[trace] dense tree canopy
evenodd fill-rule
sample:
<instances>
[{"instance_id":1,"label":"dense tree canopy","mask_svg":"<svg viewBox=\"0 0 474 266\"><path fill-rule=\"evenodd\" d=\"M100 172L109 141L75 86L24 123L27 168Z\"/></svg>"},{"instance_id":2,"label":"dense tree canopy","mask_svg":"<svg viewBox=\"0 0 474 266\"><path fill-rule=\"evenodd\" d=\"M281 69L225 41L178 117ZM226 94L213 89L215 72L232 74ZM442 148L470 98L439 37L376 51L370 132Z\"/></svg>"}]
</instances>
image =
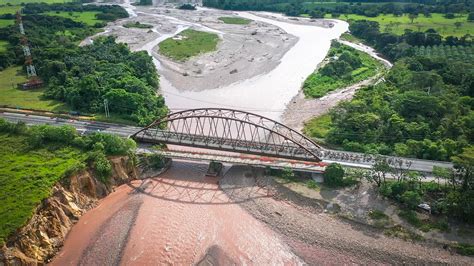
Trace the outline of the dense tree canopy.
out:
<instances>
[{"instance_id":1,"label":"dense tree canopy","mask_svg":"<svg viewBox=\"0 0 474 266\"><path fill-rule=\"evenodd\" d=\"M59 58L50 55L39 68L39 72L49 84L44 96L65 102L70 105L73 109L91 113L101 112L104 107L104 100L108 100L110 112L126 116L140 124L145 124L150 122L167 111L164 105L164 99L156 94L156 89L158 85L158 79L154 65L150 56L145 52L131 52L125 44L117 44L113 37L97 38L92 45L77 47L69 53Z\"/></svg>"},{"instance_id":2,"label":"dense tree canopy","mask_svg":"<svg viewBox=\"0 0 474 266\"><path fill-rule=\"evenodd\" d=\"M430 59L419 57L400 60L389 73L386 78L387 82L361 90L357 94L354 100L339 105L332 113L333 127L330 131L327 138L329 142L342 145L349 150L406 156L437 160L448 160L454 155L458 154L474 140L474 115L472 98L474 91L474 65L465 63L448 63L443 60Z\"/></svg>"}]
</instances>

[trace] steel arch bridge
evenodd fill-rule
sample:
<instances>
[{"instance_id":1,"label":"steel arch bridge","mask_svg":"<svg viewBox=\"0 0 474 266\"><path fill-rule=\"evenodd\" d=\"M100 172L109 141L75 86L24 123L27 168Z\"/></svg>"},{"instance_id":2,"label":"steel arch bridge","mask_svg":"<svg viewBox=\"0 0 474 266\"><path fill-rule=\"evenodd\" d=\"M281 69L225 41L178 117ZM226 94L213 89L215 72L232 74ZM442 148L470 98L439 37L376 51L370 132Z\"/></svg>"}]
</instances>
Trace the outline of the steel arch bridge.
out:
<instances>
[{"instance_id":1,"label":"steel arch bridge","mask_svg":"<svg viewBox=\"0 0 474 266\"><path fill-rule=\"evenodd\" d=\"M251 154L307 161L321 161L317 154L321 147L303 135L288 127L276 121L256 114L238 110L217 108L200 108L171 113L155 121L131 136L135 141L156 144L161 143L234 152Z\"/></svg>"}]
</instances>

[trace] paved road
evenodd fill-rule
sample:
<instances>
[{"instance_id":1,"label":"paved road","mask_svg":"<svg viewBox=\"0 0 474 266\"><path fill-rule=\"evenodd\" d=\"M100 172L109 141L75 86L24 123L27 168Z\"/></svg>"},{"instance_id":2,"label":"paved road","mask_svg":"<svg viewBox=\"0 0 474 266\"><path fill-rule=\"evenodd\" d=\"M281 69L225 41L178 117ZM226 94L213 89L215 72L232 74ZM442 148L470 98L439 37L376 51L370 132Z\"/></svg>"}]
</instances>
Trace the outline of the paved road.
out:
<instances>
[{"instance_id":1,"label":"paved road","mask_svg":"<svg viewBox=\"0 0 474 266\"><path fill-rule=\"evenodd\" d=\"M15 122L20 121L24 122L28 125L47 124L56 126L69 125L73 126L81 133L100 132L114 134L123 137L128 137L136 132L141 128L132 126L100 122L69 119L48 117L44 116L20 114L18 113L2 112L0 116L10 121ZM323 160L326 162L337 162L347 166L361 168L370 168L374 162L375 156L367 155L361 153L345 152L324 149L318 152ZM451 168L452 164L447 162L413 159L387 156L386 158L395 165L402 161L402 168L430 173L432 172L433 166L438 166L447 168Z\"/></svg>"}]
</instances>

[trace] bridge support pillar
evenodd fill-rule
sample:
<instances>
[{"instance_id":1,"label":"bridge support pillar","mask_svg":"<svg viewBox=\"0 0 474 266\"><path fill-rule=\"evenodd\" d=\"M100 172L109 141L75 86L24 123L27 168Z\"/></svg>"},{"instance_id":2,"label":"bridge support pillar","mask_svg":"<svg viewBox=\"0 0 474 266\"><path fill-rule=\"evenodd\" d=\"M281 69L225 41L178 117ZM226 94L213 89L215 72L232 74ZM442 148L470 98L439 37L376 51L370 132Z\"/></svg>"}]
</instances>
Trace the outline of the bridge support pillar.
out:
<instances>
[{"instance_id":1,"label":"bridge support pillar","mask_svg":"<svg viewBox=\"0 0 474 266\"><path fill-rule=\"evenodd\" d=\"M208 168L206 175L207 176L217 177L217 176L221 175L223 167L223 165L221 162L211 161Z\"/></svg>"}]
</instances>

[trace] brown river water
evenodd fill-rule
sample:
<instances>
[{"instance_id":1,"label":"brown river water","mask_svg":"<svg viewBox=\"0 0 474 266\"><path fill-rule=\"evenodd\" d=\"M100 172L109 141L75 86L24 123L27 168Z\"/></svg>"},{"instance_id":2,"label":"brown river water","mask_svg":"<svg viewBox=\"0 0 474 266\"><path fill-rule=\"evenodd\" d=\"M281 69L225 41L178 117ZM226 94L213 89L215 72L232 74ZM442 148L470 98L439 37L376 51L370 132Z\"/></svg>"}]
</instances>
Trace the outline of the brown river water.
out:
<instances>
[{"instance_id":1,"label":"brown river water","mask_svg":"<svg viewBox=\"0 0 474 266\"><path fill-rule=\"evenodd\" d=\"M279 235L262 223L254 218L226 195L219 187L216 178L204 176L208 165L181 161L175 161L172 166L166 173L155 178L140 180L118 187L116 191L100 202L99 206L85 214L73 228L69 234L62 249L54 259L51 265L153 265L172 264L181 265L200 264L204 265L254 264L260 265L279 264L302 264L301 260L292 252ZM257 195L266 196L266 191L256 191Z\"/></svg>"}]
</instances>

